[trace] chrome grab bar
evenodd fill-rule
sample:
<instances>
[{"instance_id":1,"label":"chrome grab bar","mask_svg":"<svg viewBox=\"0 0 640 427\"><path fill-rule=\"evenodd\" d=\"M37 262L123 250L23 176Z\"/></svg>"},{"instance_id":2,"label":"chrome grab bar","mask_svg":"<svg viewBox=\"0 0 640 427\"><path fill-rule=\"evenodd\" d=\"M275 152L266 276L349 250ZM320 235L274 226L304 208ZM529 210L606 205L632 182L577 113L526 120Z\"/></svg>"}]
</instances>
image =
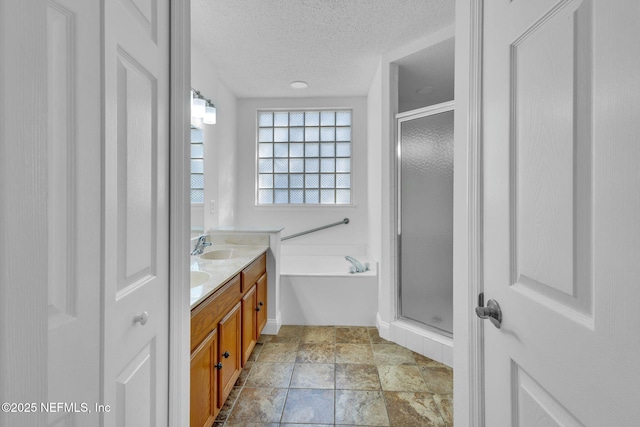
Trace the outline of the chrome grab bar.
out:
<instances>
[{"instance_id":1,"label":"chrome grab bar","mask_svg":"<svg viewBox=\"0 0 640 427\"><path fill-rule=\"evenodd\" d=\"M342 221L315 228L288 236L282 237L281 240L282 241L290 239L311 233L322 230L328 228L343 224L348 224L350 219L346 218L345 217Z\"/></svg>"}]
</instances>

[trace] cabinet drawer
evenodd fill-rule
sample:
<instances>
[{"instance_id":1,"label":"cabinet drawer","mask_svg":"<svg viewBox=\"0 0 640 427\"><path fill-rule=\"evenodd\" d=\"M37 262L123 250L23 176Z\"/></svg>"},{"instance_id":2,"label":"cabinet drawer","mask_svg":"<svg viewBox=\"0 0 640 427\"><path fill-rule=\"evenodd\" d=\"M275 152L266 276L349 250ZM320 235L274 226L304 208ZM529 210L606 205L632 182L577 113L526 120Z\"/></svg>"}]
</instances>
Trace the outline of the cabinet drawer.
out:
<instances>
[{"instance_id":1,"label":"cabinet drawer","mask_svg":"<svg viewBox=\"0 0 640 427\"><path fill-rule=\"evenodd\" d=\"M217 290L202 303L192 310L191 321L191 350L192 352L215 327L221 318L228 312L229 308L234 306L241 297L240 277L237 275Z\"/></svg>"},{"instance_id":2,"label":"cabinet drawer","mask_svg":"<svg viewBox=\"0 0 640 427\"><path fill-rule=\"evenodd\" d=\"M249 289L254 285L257 281L266 271L266 254L263 254L242 271L242 293Z\"/></svg>"}]
</instances>

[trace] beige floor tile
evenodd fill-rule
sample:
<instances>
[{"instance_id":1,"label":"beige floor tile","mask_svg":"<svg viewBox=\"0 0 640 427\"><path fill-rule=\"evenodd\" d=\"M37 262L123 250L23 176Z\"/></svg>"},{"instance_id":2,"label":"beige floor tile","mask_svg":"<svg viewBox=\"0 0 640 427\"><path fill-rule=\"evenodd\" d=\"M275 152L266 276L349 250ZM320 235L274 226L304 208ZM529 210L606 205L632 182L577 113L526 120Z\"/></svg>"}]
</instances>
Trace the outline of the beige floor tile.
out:
<instances>
[{"instance_id":1,"label":"beige floor tile","mask_svg":"<svg viewBox=\"0 0 640 427\"><path fill-rule=\"evenodd\" d=\"M306 423L302 424L294 423L282 423L281 422L280 427L331 427L334 425L332 424L310 424Z\"/></svg>"},{"instance_id":2,"label":"beige floor tile","mask_svg":"<svg viewBox=\"0 0 640 427\"><path fill-rule=\"evenodd\" d=\"M377 365L415 365L416 362L412 351L393 343L388 344L373 344L371 345L374 357L374 363Z\"/></svg>"},{"instance_id":3,"label":"beige floor tile","mask_svg":"<svg viewBox=\"0 0 640 427\"><path fill-rule=\"evenodd\" d=\"M262 335L212 427L279 427L380 426L452 426L453 400L452 369L440 363L380 338L376 328L343 326L331 327L295 326L285 325L277 336Z\"/></svg>"},{"instance_id":4,"label":"beige floor tile","mask_svg":"<svg viewBox=\"0 0 640 427\"><path fill-rule=\"evenodd\" d=\"M344 363L367 364L373 364L373 355L371 345L367 344L336 344L336 363Z\"/></svg>"},{"instance_id":5,"label":"beige floor tile","mask_svg":"<svg viewBox=\"0 0 640 427\"><path fill-rule=\"evenodd\" d=\"M365 344L370 344L370 340L369 335L367 328L363 327L336 327L336 343L342 343Z\"/></svg>"},{"instance_id":6,"label":"beige floor tile","mask_svg":"<svg viewBox=\"0 0 640 427\"><path fill-rule=\"evenodd\" d=\"M300 342L301 337L303 329L303 326L283 325L277 336L272 336L270 342Z\"/></svg>"},{"instance_id":7,"label":"beige floor tile","mask_svg":"<svg viewBox=\"0 0 640 427\"><path fill-rule=\"evenodd\" d=\"M377 367L382 389L386 391L400 391L421 392L425 392L429 391L423 379L418 366L412 365L379 365Z\"/></svg>"},{"instance_id":8,"label":"beige floor tile","mask_svg":"<svg viewBox=\"0 0 640 427\"><path fill-rule=\"evenodd\" d=\"M435 368L429 367L420 367L424 380L427 386L428 391L435 394L449 394L453 393L453 370L448 367Z\"/></svg>"},{"instance_id":9,"label":"beige floor tile","mask_svg":"<svg viewBox=\"0 0 640 427\"><path fill-rule=\"evenodd\" d=\"M251 388L245 386L242 390L227 420L235 422L242 421L270 423L279 422L281 417L287 395L287 389L273 388Z\"/></svg>"},{"instance_id":10,"label":"beige floor tile","mask_svg":"<svg viewBox=\"0 0 640 427\"><path fill-rule=\"evenodd\" d=\"M298 352L296 356L296 363L335 363L335 344L331 343L301 343L298 348Z\"/></svg>"},{"instance_id":11,"label":"beige floor tile","mask_svg":"<svg viewBox=\"0 0 640 427\"><path fill-rule=\"evenodd\" d=\"M288 388L290 383L291 378L294 365L293 363L279 363L255 362L248 377L245 384L248 387Z\"/></svg>"},{"instance_id":12,"label":"beige floor tile","mask_svg":"<svg viewBox=\"0 0 640 427\"><path fill-rule=\"evenodd\" d=\"M280 363L295 362L298 347L298 343L280 342L269 342L264 345L257 358L258 361L263 362L271 362Z\"/></svg>"},{"instance_id":13,"label":"beige floor tile","mask_svg":"<svg viewBox=\"0 0 640 427\"><path fill-rule=\"evenodd\" d=\"M282 325L277 335L277 337L281 337L279 338L286 337L296 336L298 337L302 335L302 332L304 328L304 326L298 325Z\"/></svg>"},{"instance_id":14,"label":"beige floor tile","mask_svg":"<svg viewBox=\"0 0 640 427\"><path fill-rule=\"evenodd\" d=\"M234 386L223 406L218 414L216 418L216 422L220 421L224 421L228 418L235 403L243 387L236 387Z\"/></svg>"},{"instance_id":15,"label":"beige floor tile","mask_svg":"<svg viewBox=\"0 0 640 427\"><path fill-rule=\"evenodd\" d=\"M256 361L258 356L260 353L264 345L264 343L257 342L255 346L247 361Z\"/></svg>"},{"instance_id":16,"label":"beige floor tile","mask_svg":"<svg viewBox=\"0 0 640 427\"><path fill-rule=\"evenodd\" d=\"M385 391L384 396L391 426L410 426L441 427L446 425L430 393L422 393L400 392Z\"/></svg>"},{"instance_id":17,"label":"beige floor tile","mask_svg":"<svg viewBox=\"0 0 640 427\"><path fill-rule=\"evenodd\" d=\"M245 365L241 371L239 376L234 386L239 387L240 387L244 386L247 378L251 370L252 366L254 362L252 361L246 361Z\"/></svg>"},{"instance_id":18,"label":"beige floor tile","mask_svg":"<svg viewBox=\"0 0 640 427\"><path fill-rule=\"evenodd\" d=\"M433 397L436 404L444 421L452 425L453 423L453 395L434 395Z\"/></svg>"},{"instance_id":19,"label":"beige floor tile","mask_svg":"<svg viewBox=\"0 0 640 427\"><path fill-rule=\"evenodd\" d=\"M338 424L374 426L389 426L389 420L386 409L384 399L380 391L341 390L337 390L335 401L335 423Z\"/></svg>"},{"instance_id":20,"label":"beige floor tile","mask_svg":"<svg viewBox=\"0 0 640 427\"><path fill-rule=\"evenodd\" d=\"M377 369L375 365L352 364L336 364L336 389L363 390L380 390L381 388L380 382Z\"/></svg>"},{"instance_id":21,"label":"beige floor tile","mask_svg":"<svg viewBox=\"0 0 640 427\"><path fill-rule=\"evenodd\" d=\"M278 427L281 425L278 423L267 423L251 422L235 421L237 422L230 421L225 424L224 423L224 427ZM215 424L214 427L216 427Z\"/></svg>"},{"instance_id":22,"label":"beige floor tile","mask_svg":"<svg viewBox=\"0 0 640 427\"><path fill-rule=\"evenodd\" d=\"M335 343L335 327L315 326L304 326L301 337L301 342L308 343Z\"/></svg>"},{"instance_id":23,"label":"beige floor tile","mask_svg":"<svg viewBox=\"0 0 640 427\"><path fill-rule=\"evenodd\" d=\"M379 344L390 343L390 341L388 341L380 337L379 334L378 329L375 327L369 327L368 330L369 335L371 343L374 344Z\"/></svg>"},{"instance_id":24,"label":"beige floor tile","mask_svg":"<svg viewBox=\"0 0 640 427\"><path fill-rule=\"evenodd\" d=\"M265 343L270 341L274 336L272 335L261 334L257 341L259 343Z\"/></svg>"},{"instance_id":25,"label":"beige floor tile","mask_svg":"<svg viewBox=\"0 0 640 427\"><path fill-rule=\"evenodd\" d=\"M414 352L413 356L417 364L421 366L438 367L445 367L447 366L443 364L432 359L422 355Z\"/></svg>"}]
</instances>

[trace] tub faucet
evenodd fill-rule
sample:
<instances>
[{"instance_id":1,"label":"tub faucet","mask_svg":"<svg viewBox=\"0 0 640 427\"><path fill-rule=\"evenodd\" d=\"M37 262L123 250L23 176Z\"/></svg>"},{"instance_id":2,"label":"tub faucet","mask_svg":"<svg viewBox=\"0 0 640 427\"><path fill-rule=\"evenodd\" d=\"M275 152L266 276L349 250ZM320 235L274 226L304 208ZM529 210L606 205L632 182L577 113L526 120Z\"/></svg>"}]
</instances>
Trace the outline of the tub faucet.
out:
<instances>
[{"instance_id":1,"label":"tub faucet","mask_svg":"<svg viewBox=\"0 0 640 427\"><path fill-rule=\"evenodd\" d=\"M206 235L203 235L199 237L194 249L191 253L191 255L197 255L202 254L205 247L210 246L213 244L210 242L206 242Z\"/></svg>"},{"instance_id":2,"label":"tub faucet","mask_svg":"<svg viewBox=\"0 0 640 427\"><path fill-rule=\"evenodd\" d=\"M353 265L350 269L351 274L352 273L360 273L369 270L369 267L368 263L363 265L363 264L354 258L350 256L345 256L345 259Z\"/></svg>"}]
</instances>

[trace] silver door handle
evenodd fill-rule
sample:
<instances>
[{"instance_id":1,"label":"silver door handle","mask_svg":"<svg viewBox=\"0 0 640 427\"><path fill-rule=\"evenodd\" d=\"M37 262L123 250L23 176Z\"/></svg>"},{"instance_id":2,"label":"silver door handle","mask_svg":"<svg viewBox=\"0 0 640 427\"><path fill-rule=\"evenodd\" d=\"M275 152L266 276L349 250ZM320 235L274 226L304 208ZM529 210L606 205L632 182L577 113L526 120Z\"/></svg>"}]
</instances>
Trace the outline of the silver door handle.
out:
<instances>
[{"instance_id":1,"label":"silver door handle","mask_svg":"<svg viewBox=\"0 0 640 427\"><path fill-rule=\"evenodd\" d=\"M502 313L499 305L496 300L491 299L487 301L486 307L482 305L482 298L480 298L479 304L480 306L475 309L477 316L482 319L488 319L492 322L495 327L500 328L502 319Z\"/></svg>"},{"instance_id":2,"label":"silver door handle","mask_svg":"<svg viewBox=\"0 0 640 427\"><path fill-rule=\"evenodd\" d=\"M149 316L147 311L144 311L143 313L139 315L134 318L134 324L139 322L141 325L145 325L147 323Z\"/></svg>"}]
</instances>

